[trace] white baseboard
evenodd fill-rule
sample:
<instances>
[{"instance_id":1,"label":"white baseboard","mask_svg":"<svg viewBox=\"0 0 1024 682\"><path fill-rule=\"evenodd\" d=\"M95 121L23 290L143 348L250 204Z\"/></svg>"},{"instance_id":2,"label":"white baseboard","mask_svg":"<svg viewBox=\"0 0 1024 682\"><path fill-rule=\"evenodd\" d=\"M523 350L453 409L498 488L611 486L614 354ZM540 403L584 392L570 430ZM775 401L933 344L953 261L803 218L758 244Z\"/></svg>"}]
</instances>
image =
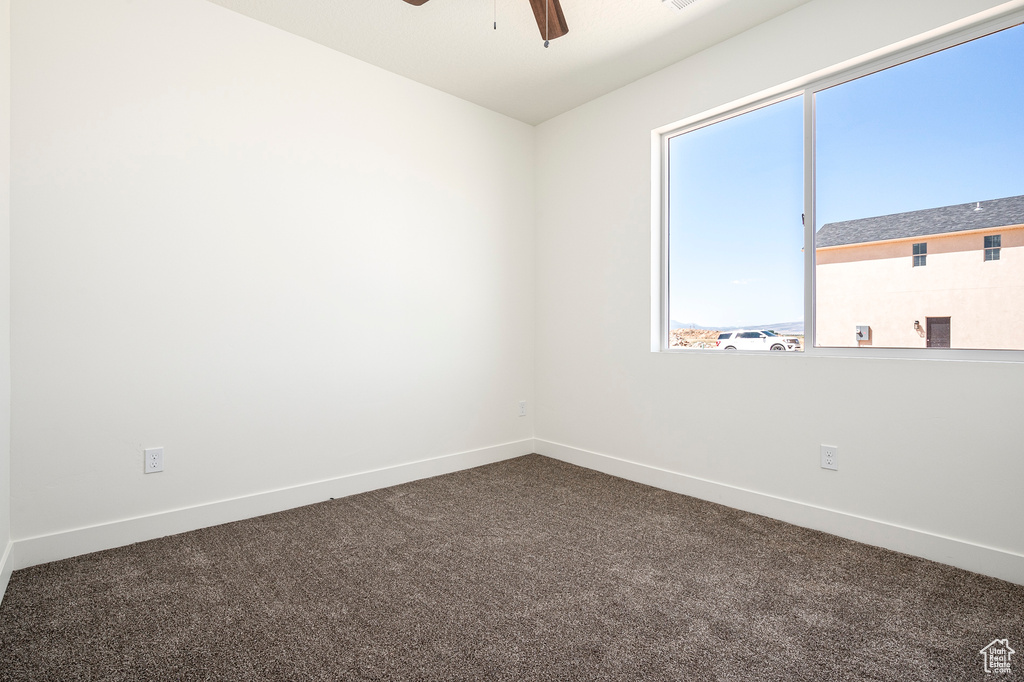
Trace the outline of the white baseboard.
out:
<instances>
[{"instance_id":1,"label":"white baseboard","mask_svg":"<svg viewBox=\"0 0 1024 682\"><path fill-rule=\"evenodd\" d=\"M461 470L525 455L532 452L618 477L729 506L842 537L943 563L1024 585L1024 556L1003 550L744 489L540 439L525 440L378 469L242 497L17 540L8 543L0 559L0 602L13 570L160 537L244 519Z\"/></svg>"},{"instance_id":2,"label":"white baseboard","mask_svg":"<svg viewBox=\"0 0 1024 682\"><path fill-rule=\"evenodd\" d=\"M13 562L11 561L13 544L11 541L7 542L3 552L0 556L0 604L1 604L13 570Z\"/></svg>"},{"instance_id":3,"label":"white baseboard","mask_svg":"<svg viewBox=\"0 0 1024 682\"><path fill-rule=\"evenodd\" d=\"M387 467L236 498L27 538L15 539L3 565L6 577L13 570L211 526L242 520L337 498L471 468L534 453L534 439L525 440Z\"/></svg>"},{"instance_id":4,"label":"white baseboard","mask_svg":"<svg viewBox=\"0 0 1024 682\"><path fill-rule=\"evenodd\" d=\"M920 557L1019 584L1024 584L1024 556L1011 552L968 542L886 522L833 510L707 480L548 441L537 438L535 451L539 454L618 477L713 502L868 544Z\"/></svg>"}]
</instances>

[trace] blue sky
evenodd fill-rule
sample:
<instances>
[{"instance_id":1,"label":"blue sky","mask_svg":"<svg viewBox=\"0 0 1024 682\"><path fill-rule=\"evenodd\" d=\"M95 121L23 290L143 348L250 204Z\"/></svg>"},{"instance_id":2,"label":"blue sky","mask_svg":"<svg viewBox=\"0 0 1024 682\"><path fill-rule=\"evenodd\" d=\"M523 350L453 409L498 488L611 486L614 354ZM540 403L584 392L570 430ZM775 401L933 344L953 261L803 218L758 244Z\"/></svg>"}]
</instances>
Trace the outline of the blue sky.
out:
<instances>
[{"instance_id":1,"label":"blue sky","mask_svg":"<svg viewBox=\"0 0 1024 682\"><path fill-rule=\"evenodd\" d=\"M673 138L670 142L670 310L672 320L709 326L740 326L797 320L803 317L803 228L800 220L803 209L803 141L802 100L798 97Z\"/></svg>"},{"instance_id":2,"label":"blue sky","mask_svg":"<svg viewBox=\"0 0 1024 682\"><path fill-rule=\"evenodd\" d=\"M817 224L1024 194L1024 25L825 90L817 94ZM670 318L710 326L740 326L799 320L803 315L803 236L800 218L803 208L803 136L802 99L798 97L671 139L670 146Z\"/></svg>"}]
</instances>

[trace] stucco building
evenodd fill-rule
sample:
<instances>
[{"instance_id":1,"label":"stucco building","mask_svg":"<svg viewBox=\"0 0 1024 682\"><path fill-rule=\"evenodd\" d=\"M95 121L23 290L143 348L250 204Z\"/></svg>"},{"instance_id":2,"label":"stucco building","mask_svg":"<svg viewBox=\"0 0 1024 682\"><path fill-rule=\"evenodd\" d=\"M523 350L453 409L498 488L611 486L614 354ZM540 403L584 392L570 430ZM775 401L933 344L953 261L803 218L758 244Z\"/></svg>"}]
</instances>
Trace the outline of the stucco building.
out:
<instances>
[{"instance_id":1,"label":"stucco building","mask_svg":"<svg viewBox=\"0 0 1024 682\"><path fill-rule=\"evenodd\" d=\"M819 346L936 347L988 349L1024 349L1024 195L992 200L827 224L816 233L816 329Z\"/></svg>"}]
</instances>

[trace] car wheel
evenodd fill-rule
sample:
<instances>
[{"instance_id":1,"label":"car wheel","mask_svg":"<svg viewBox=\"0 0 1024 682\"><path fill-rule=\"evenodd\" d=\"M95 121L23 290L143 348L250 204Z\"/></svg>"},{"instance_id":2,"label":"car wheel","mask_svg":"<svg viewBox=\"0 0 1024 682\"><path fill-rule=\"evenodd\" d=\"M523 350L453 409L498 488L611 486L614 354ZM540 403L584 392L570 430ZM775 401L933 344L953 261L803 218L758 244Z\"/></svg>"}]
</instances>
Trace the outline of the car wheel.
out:
<instances>
[{"instance_id":1,"label":"car wheel","mask_svg":"<svg viewBox=\"0 0 1024 682\"><path fill-rule=\"evenodd\" d=\"M775 344L771 346L770 350L775 351L785 351L785 347L783 345L779 344Z\"/></svg>"},{"instance_id":2,"label":"car wheel","mask_svg":"<svg viewBox=\"0 0 1024 682\"><path fill-rule=\"evenodd\" d=\"M736 347L734 346L727 346L723 349L726 350L736 350Z\"/></svg>"}]
</instances>

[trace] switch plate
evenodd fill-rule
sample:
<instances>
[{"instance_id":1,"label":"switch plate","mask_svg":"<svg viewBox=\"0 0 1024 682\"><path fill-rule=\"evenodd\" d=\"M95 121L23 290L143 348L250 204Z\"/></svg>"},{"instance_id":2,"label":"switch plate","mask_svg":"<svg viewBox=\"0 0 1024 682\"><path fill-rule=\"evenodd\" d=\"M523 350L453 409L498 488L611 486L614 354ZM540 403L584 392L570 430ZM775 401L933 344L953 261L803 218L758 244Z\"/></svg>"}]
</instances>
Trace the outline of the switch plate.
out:
<instances>
[{"instance_id":1,"label":"switch plate","mask_svg":"<svg viewBox=\"0 0 1024 682\"><path fill-rule=\"evenodd\" d=\"M821 445L820 448L821 468L833 470L838 470L838 464L837 460L838 450L837 446L825 445Z\"/></svg>"},{"instance_id":2,"label":"switch plate","mask_svg":"<svg viewBox=\"0 0 1024 682\"><path fill-rule=\"evenodd\" d=\"M157 448L148 448L144 450L144 473L149 474L163 471L163 463L164 447Z\"/></svg>"}]
</instances>

